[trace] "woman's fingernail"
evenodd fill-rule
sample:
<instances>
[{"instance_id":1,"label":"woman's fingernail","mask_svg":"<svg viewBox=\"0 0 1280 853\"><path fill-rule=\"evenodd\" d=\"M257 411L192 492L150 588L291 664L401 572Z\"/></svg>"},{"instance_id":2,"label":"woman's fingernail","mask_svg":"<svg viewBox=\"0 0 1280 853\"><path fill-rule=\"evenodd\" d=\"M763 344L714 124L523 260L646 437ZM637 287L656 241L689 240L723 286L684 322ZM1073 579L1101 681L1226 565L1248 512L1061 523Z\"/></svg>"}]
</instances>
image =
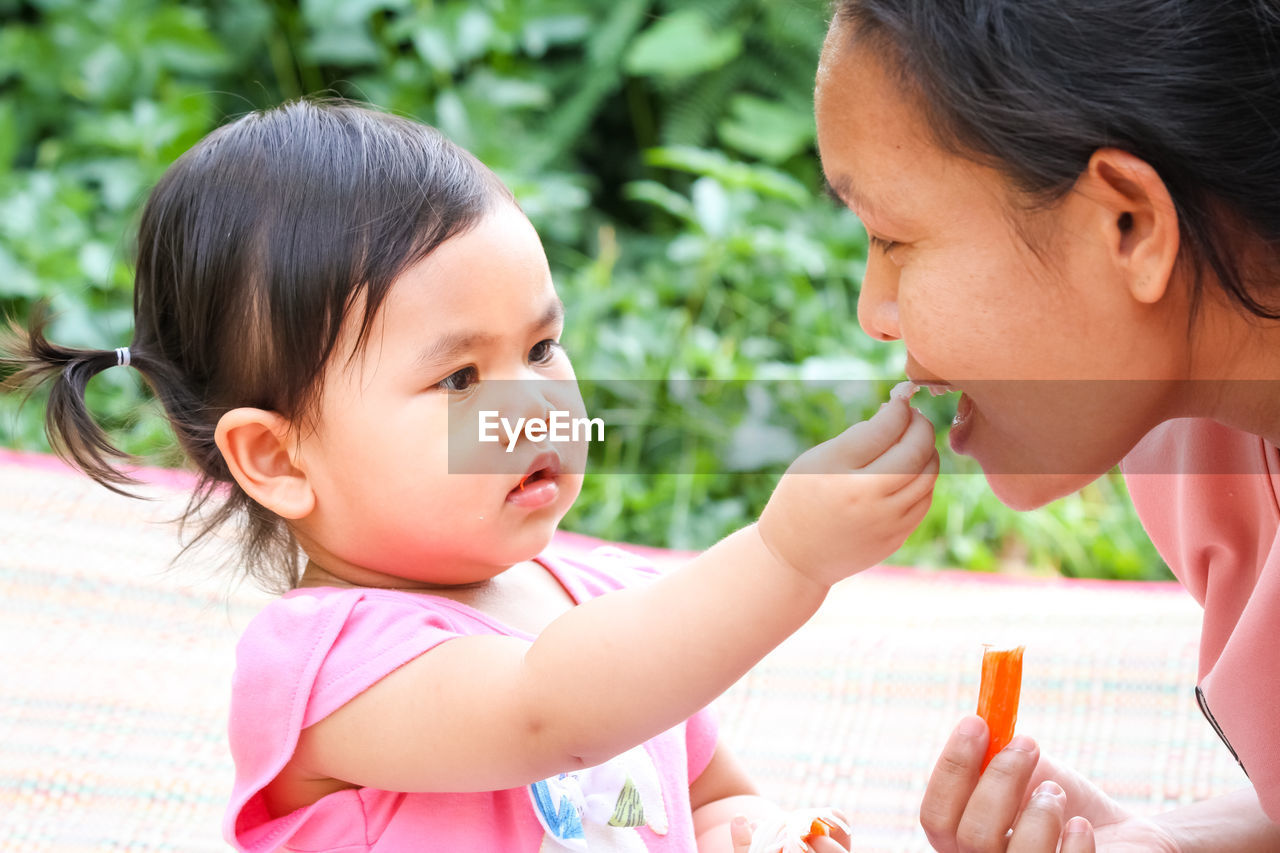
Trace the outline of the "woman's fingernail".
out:
<instances>
[{"instance_id":1,"label":"woman's fingernail","mask_svg":"<svg viewBox=\"0 0 1280 853\"><path fill-rule=\"evenodd\" d=\"M1046 780L1039 785L1034 791L1033 796L1051 798L1056 798L1065 796L1065 792L1059 784L1051 780Z\"/></svg>"},{"instance_id":2,"label":"woman's fingernail","mask_svg":"<svg viewBox=\"0 0 1280 853\"><path fill-rule=\"evenodd\" d=\"M971 716L966 718L958 725L957 730L961 735L972 738L979 737L986 733L987 728L985 722L979 717L975 716Z\"/></svg>"},{"instance_id":3,"label":"woman's fingernail","mask_svg":"<svg viewBox=\"0 0 1280 853\"><path fill-rule=\"evenodd\" d=\"M1035 743L1033 739L1024 735L1020 735L1013 738L1008 745L1007 749L1024 752L1032 752L1035 748Z\"/></svg>"},{"instance_id":4,"label":"woman's fingernail","mask_svg":"<svg viewBox=\"0 0 1280 853\"><path fill-rule=\"evenodd\" d=\"M1088 820L1082 817L1077 816L1072 818L1067 824L1065 828L1066 834L1082 834L1090 831L1091 826Z\"/></svg>"},{"instance_id":5,"label":"woman's fingernail","mask_svg":"<svg viewBox=\"0 0 1280 853\"><path fill-rule=\"evenodd\" d=\"M745 828L747 825L747 820L745 816L737 815L732 818L731 824L736 827Z\"/></svg>"}]
</instances>

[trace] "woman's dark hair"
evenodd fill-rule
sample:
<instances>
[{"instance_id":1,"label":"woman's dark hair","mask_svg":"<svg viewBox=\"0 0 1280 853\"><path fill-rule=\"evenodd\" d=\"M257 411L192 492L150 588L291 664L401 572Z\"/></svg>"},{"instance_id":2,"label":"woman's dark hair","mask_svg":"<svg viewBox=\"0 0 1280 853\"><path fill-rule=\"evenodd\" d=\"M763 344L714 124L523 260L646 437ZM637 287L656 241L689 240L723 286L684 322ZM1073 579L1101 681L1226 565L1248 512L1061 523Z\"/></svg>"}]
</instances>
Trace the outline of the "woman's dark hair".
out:
<instances>
[{"instance_id":1,"label":"woman's dark hair","mask_svg":"<svg viewBox=\"0 0 1280 853\"><path fill-rule=\"evenodd\" d=\"M1280 319L1280 307L1262 293L1236 259L1241 224L1264 242L1269 262L1280 252L1280 2L1270 0L836 0L835 21L851 25L852 38L867 39L922 98L936 141L945 149L996 168L1035 203L1048 206L1070 191L1096 149L1115 146L1143 159L1158 172L1173 199L1179 219L1181 239L1194 263L1193 306L1200 304L1202 271L1209 270L1237 304L1261 318Z\"/></svg>"},{"instance_id":2,"label":"woman's dark hair","mask_svg":"<svg viewBox=\"0 0 1280 853\"><path fill-rule=\"evenodd\" d=\"M243 117L212 132L169 167L145 204L138 231L131 361L151 385L200 480L183 518L200 520L195 543L232 519L243 519L245 570L265 587L280 590L296 586L301 551L284 521L254 502L235 483L213 439L220 416L242 405L272 410L296 422L314 411L315 395L347 314L359 305L359 348L396 276L450 238L464 232L509 192L481 163L430 127L343 101L301 100ZM16 329L0 346L5 362L18 368L9 383L30 388L52 381L45 425L52 447L100 483L119 492L133 480L112 463L129 457L113 445L85 408L84 389L92 375L117 364L116 352L59 347L45 338L43 310L34 311L30 330Z\"/></svg>"}]
</instances>

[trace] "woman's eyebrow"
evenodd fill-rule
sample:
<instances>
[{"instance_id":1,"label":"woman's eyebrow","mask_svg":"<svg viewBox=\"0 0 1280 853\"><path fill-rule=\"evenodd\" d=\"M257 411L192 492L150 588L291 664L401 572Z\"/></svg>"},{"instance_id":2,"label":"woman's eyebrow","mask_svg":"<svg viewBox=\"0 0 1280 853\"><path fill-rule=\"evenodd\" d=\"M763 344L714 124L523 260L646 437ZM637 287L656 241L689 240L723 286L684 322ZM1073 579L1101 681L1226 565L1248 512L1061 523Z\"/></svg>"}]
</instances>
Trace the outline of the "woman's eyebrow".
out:
<instances>
[{"instance_id":1,"label":"woman's eyebrow","mask_svg":"<svg viewBox=\"0 0 1280 853\"><path fill-rule=\"evenodd\" d=\"M855 189L851 180L846 176L838 175L831 179L824 176L824 192L830 197L851 209L859 219L869 218L878 222L902 223L903 218L891 216L869 199L861 194Z\"/></svg>"},{"instance_id":2,"label":"woman's eyebrow","mask_svg":"<svg viewBox=\"0 0 1280 853\"><path fill-rule=\"evenodd\" d=\"M863 211L874 216L877 208L855 190L851 181L847 176L837 175L833 180L824 176L824 192L832 198L848 206L856 212Z\"/></svg>"}]
</instances>

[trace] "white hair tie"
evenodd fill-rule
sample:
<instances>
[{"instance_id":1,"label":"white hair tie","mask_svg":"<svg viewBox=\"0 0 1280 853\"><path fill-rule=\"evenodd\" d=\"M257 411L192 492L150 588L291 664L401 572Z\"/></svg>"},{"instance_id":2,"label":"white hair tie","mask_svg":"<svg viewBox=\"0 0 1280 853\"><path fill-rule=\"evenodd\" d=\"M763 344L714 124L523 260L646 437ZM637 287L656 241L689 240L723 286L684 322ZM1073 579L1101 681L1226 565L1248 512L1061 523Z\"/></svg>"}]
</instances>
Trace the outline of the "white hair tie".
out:
<instances>
[{"instance_id":1,"label":"white hair tie","mask_svg":"<svg viewBox=\"0 0 1280 853\"><path fill-rule=\"evenodd\" d=\"M131 363L131 355L129 347L120 347L115 350L117 361L117 366L129 366Z\"/></svg>"}]
</instances>

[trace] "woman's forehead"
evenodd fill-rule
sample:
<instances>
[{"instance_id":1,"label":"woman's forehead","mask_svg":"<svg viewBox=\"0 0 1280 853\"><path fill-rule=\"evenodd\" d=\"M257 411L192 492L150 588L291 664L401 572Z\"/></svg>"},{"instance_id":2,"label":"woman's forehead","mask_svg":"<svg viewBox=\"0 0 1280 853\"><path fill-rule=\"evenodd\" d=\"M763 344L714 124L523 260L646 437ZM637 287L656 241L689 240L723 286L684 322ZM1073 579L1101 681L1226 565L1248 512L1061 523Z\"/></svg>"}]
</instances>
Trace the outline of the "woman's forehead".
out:
<instances>
[{"instance_id":1,"label":"woman's forehead","mask_svg":"<svg viewBox=\"0 0 1280 853\"><path fill-rule=\"evenodd\" d=\"M856 176L846 173L856 165L855 161L874 153L878 160L916 161L932 147L929 128L923 116L918 99L903 91L894 77L886 72L880 59L870 50L845 47L831 60L825 63L817 79L815 93L818 144L829 182L839 191L850 182L854 191L862 191L864 182L853 180Z\"/></svg>"},{"instance_id":2,"label":"woman's forehead","mask_svg":"<svg viewBox=\"0 0 1280 853\"><path fill-rule=\"evenodd\" d=\"M886 66L878 49L857 47L857 42L841 41L834 54L824 62L815 93L818 145L825 177L833 193L861 217L882 227L911 225L937 207L977 201L975 194L999 203L1006 182L988 168L938 146L919 97L904 88L895 72Z\"/></svg>"}]
</instances>

